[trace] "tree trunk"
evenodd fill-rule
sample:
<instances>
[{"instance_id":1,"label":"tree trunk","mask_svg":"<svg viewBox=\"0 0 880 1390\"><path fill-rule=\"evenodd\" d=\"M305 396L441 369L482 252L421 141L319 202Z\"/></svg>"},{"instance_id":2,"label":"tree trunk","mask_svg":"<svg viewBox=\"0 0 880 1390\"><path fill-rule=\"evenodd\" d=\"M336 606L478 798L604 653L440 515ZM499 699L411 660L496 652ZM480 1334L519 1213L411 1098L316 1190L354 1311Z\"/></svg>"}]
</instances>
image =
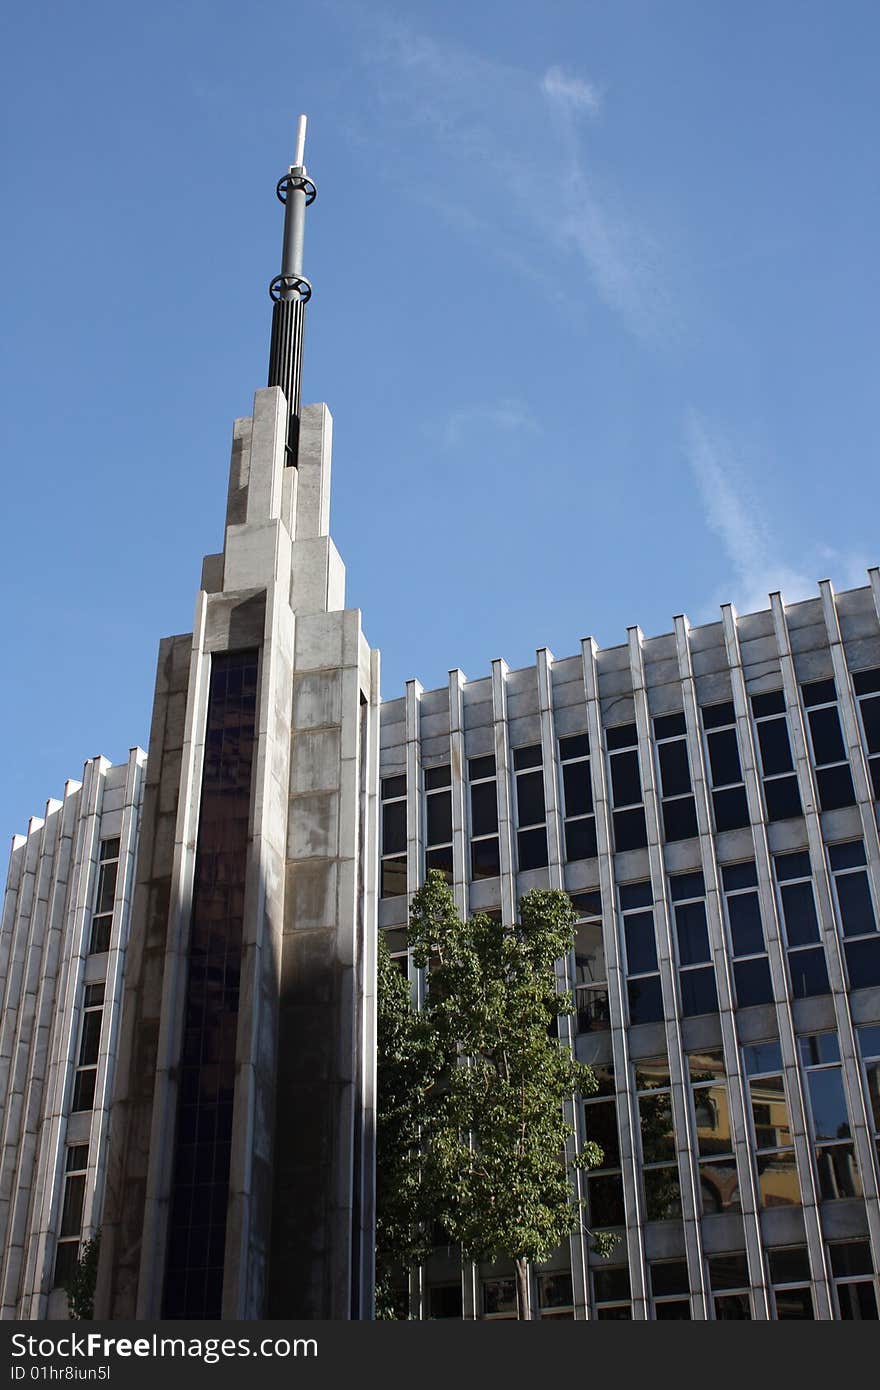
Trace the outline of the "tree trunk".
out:
<instances>
[{"instance_id":1,"label":"tree trunk","mask_svg":"<svg viewBox=\"0 0 880 1390\"><path fill-rule=\"evenodd\" d=\"M528 1320L532 1319L528 1261L524 1259L516 1259L516 1266L518 1318Z\"/></svg>"}]
</instances>

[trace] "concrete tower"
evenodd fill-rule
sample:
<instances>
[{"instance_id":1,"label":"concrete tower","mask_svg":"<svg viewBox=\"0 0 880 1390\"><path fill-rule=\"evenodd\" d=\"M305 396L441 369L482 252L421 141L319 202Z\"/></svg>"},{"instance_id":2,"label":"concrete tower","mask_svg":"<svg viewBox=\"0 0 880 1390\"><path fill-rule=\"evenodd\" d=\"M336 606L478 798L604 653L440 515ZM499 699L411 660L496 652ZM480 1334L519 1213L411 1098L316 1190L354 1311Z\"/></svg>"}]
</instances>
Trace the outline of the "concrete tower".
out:
<instances>
[{"instance_id":1,"label":"concrete tower","mask_svg":"<svg viewBox=\"0 0 880 1390\"><path fill-rule=\"evenodd\" d=\"M302 274L304 214L316 191L304 165L305 117L300 118L294 162L277 185L285 210L282 271L272 283L273 315L269 386L255 394L253 417L234 422L223 551L205 558L192 632L160 643L118 1056L96 1304L96 1317L358 1318L371 1316L373 1199L371 1154L373 1142L379 660L363 636L360 611L345 608L343 565L328 532L332 420L325 405L299 407L304 309L312 288Z\"/></svg>"}]
</instances>

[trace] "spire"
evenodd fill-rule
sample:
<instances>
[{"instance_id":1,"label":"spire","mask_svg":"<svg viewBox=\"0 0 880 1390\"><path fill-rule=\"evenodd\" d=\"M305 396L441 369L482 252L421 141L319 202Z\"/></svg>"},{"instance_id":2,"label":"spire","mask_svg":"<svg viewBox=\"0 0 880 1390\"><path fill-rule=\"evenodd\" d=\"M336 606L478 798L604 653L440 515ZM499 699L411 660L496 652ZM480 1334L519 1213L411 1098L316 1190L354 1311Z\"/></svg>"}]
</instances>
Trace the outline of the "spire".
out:
<instances>
[{"instance_id":1,"label":"spire","mask_svg":"<svg viewBox=\"0 0 880 1390\"><path fill-rule=\"evenodd\" d=\"M287 462L296 467L300 405L304 319L305 305L312 292L310 283L302 274L305 210L316 196L316 186L308 176L304 161L304 151L307 117L301 114L298 119L294 162L277 183L276 194L285 207L281 273L272 280L269 290L273 303L268 385L282 387L290 410L287 443Z\"/></svg>"}]
</instances>

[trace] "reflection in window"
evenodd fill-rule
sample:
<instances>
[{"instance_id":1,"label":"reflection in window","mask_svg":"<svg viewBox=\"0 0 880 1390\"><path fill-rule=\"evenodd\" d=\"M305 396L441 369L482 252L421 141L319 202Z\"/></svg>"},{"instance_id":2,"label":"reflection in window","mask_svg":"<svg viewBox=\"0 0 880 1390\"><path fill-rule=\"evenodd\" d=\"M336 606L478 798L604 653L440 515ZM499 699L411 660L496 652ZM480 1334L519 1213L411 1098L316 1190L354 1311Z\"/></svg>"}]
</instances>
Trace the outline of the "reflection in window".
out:
<instances>
[{"instance_id":1,"label":"reflection in window","mask_svg":"<svg viewBox=\"0 0 880 1390\"><path fill-rule=\"evenodd\" d=\"M705 707L701 710L712 790L712 799L716 831L723 831L747 826L749 822L748 804L743 780L737 736L734 707L732 701Z\"/></svg>"},{"instance_id":2,"label":"reflection in window","mask_svg":"<svg viewBox=\"0 0 880 1390\"><path fill-rule=\"evenodd\" d=\"M880 938L867 870L864 843L858 840L828 846L828 851L833 879L839 926L843 936L845 957L850 986L854 989L880 985Z\"/></svg>"},{"instance_id":3,"label":"reflection in window","mask_svg":"<svg viewBox=\"0 0 880 1390\"><path fill-rule=\"evenodd\" d=\"M514 1278L482 1280L482 1315L484 1319L499 1320L517 1318L516 1282Z\"/></svg>"},{"instance_id":4,"label":"reflection in window","mask_svg":"<svg viewBox=\"0 0 880 1390\"><path fill-rule=\"evenodd\" d=\"M734 1158L728 1093L722 1051L711 1051L687 1056L698 1151L701 1201L704 1214L741 1210L736 1164Z\"/></svg>"},{"instance_id":5,"label":"reflection in window","mask_svg":"<svg viewBox=\"0 0 880 1390\"><path fill-rule=\"evenodd\" d=\"M559 738L559 753L562 775L565 852L567 860L589 859L597 855L597 844L591 780L589 736L585 733Z\"/></svg>"},{"instance_id":6,"label":"reflection in window","mask_svg":"<svg viewBox=\"0 0 880 1390\"><path fill-rule=\"evenodd\" d=\"M774 856L778 896L785 933L788 965L793 995L796 999L830 992L824 950L822 946L811 875L810 859L807 851Z\"/></svg>"},{"instance_id":7,"label":"reflection in window","mask_svg":"<svg viewBox=\"0 0 880 1390\"><path fill-rule=\"evenodd\" d=\"M380 896L384 898L403 895L407 892L406 825L406 777L401 775L382 778L381 785L382 852L380 874Z\"/></svg>"},{"instance_id":8,"label":"reflection in window","mask_svg":"<svg viewBox=\"0 0 880 1390\"><path fill-rule=\"evenodd\" d=\"M802 685L802 696L807 715L807 724L822 812L856 803L851 772L847 758L838 709L836 688L833 678Z\"/></svg>"},{"instance_id":9,"label":"reflection in window","mask_svg":"<svg viewBox=\"0 0 880 1390\"><path fill-rule=\"evenodd\" d=\"M624 1225L625 1220L613 1069L608 1065L594 1064L593 1068L599 1087L596 1095L584 1099L584 1132L586 1141L598 1144L603 1155L600 1163L588 1172L587 1187L589 1222L593 1230Z\"/></svg>"},{"instance_id":10,"label":"reflection in window","mask_svg":"<svg viewBox=\"0 0 880 1390\"><path fill-rule=\"evenodd\" d=\"M663 1020L663 1006L655 938L651 883L646 881L641 883L620 885L619 891L630 1022L634 1024Z\"/></svg>"},{"instance_id":11,"label":"reflection in window","mask_svg":"<svg viewBox=\"0 0 880 1390\"><path fill-rule=\"evenodd\" d=\"M668 1062L665 1057L641 1059L634 1063L642 1159L642 1176L647 1221L668 1220L681 1215L680 1192Z\"/></svg>"},{"instance_id":12,"label":"reflection in window","mask_svg":"<svg viewBox=\"0 0 880 1390\"><path fill-rule=\"evenodd\" d=\"M722 866L721 871L727 924L733 962L733 970L737 1006L744 1007L772 1002L773 991L761 917L755 862L748 862Z\"/></svg>"},{"instance_id":13,"label":"reflection in window","mask_svg":"<svg viewBox=\"0 0 880 1390\"><path fill-rule=\"evenodd\" d=\"M567 1269L549 1272L538 1272L536 1277L539 1315L541 1319L556 1318L569 1320L573 1318L573 1290L571 1274Z\"/></svg>"},{"instance_id":14,"label":"reflection in window","mask_svg":"<svg viewBox=\"0 0 880 1390\"><path fill-rule=\"evenodd\" d=\"M873 797L880 800L880 668L857 672L853 676L853 684L860 711L869 771L872 783Z\"/></svg>"},{"instance_id":15,"label":"reflection in window","mask_svg":"<svg viewBox=\"0 0 880 1390\"><path fill-rule=\"evenodd\" d=\"M707 1263L716 1320L751 1320L750 1283L746 1257L743 1253L709 1257Z\"/></svg>"},{"instance_id":16,"label":"reflection in window","mask_svg":"<svg viewBox=\"0 0 880 1390\"><path fill-rule=\"evenodd\" d=\"M862 1186L851 1137L851 1130L843 1084L837 1033L832 1031L798 1037L799 1057L806 1076L812 1134L822 1200L862 1196Z\"/></svg>"},{"instance_id":17,"label":"reflection in window","mask_svg":"<svg viewBox=\"0 0 880 1390\"><path fill-rule=\"evenodd\" d=\"M652 1261L648 1266L653 1305L654 1319L659 1320L690 1320L691 1316L688 1273L686 1261L682 1260Z\"/></svg>"},{"instance_id":18,"label":"reflection in window","mask_svg":"<svg viewBox=\"0 0 880 1390\"><path fill-rule=\"evenodd\" d=\"M518 868L523 871L546 867L548 863L545 796L542 763L542 751L539 744L513 749L513 760L516 785Z\"/></svg>"},{"instance_id":19,"label":"reflection in window","mask_svg":"<svg viewBox=\"0 0 880 1390\"><path fill-rule=\"evenodd\" d=\"M880 1025L867 1025L856 1029L857 1042L864 1071L869 1112L869 1123L872 1127L879 1161L880 1163Z\"/></svg>"},{"instance_id":20,"label":"reflection in window","mask_svg":"<svg viewBox=\"0 0 880 1390\"><path fill-rule=\"evenodd\" d=\"M759 1190L762 1205L767 1208L786 1205L799 1205L801 1201L782 1067L781 1050L777 1039L763 1043L752 1044L743 1048L744 1070L748 1081Z\"/></svg>"},{"instance_id":21,"label":"reflection in window","mask_svg":"<svg viewBox=\"0 0 880 1390\"><path fill-rule=\"evenodd\" d=\"M810 1269L806 1245L768 1250L768 1259L773 1292L775 1316L777 1320L814 1320L814 1313L810 1282Z\"/></svg>"},{"instance_id":22,"label":"reflection in window","mask_svg":"<svg viewBox=\"0 0 880 1390\"><path fill-rule=\"evenodd\" d=\"M425 872L434 869L441 871L449 884L453 881L452 841L451 770L449 764L424 769L425 804Z\"/></svg>"},{"instance_id":23,"label":"reflection in window","mask_svg":"<svg viewBox=\"0 0 880 1390\"><path fill-rule=\"evenodd\" d=\"M601 894L597 891L571 895L571 901L578 915L574 947L574 991L578 1032L603 1031L610 1029L610 1016L603 934Z\"/></svg>"},{"instance_id":24,"label":"reflection in window","mask_svg":"<svg viewBox=\"0 0 880 1390\"><path fill-rule=\"evenodd\" d=\"M753 696L751 702L761 759L763 789L768 821L774 821L801 815L801 804L790 744L783 691L778 691Z\"/></svg>"},{"instance_id":25,"label":"reflection in window","mask_svg":"<svg viewBox=\"0 0 880 1390\"><path fill-rule=\"evenodd\" d=\"M594 1303L598 1320L632 1320L630 1279L628 1267L618 1268L595 1267L592 1272Z\"/></svg>"},{"instance_id":26,"label":"reflection in window","mask_svg":"<svg viewBox=\"0 0 880 1390\"><path fill-rule=\"evenodd\" d=\"M703 874L698 872L671 876L669 882L673 911L682 1013L684 1017L716 1012L718 1005L714 969L712 965L704 896L705 892Z\"/></svg>"},{"instance_id":27,"label":"reflection in window","mask_svg":"<svg viewBox=\"0 0 880 1390\"><path fill-rule=\"evenodd\" d=\"M842 1320L878 1320L878 1280L873 1268L869 1241L850 1241L832 1244L828 1247L834 1284L837 1316Z\"/></svg>"},{"instance_id":28,"label":"reflection in window","mask_svg":"<svg viewBox=\"0 0 880 1390\"><path fill-rule=\"evenodd\" d=\"M683 712L654 717L653 724L659 771L659 779L665 841L670 842L695 837L698 831L687 748L685 717Z\"/></svg>"},{"instance_id":29,"label":"reflection in window","mask_svg":"<svg viewBox=\"0 0 880 1390\"><path fill-rule=\"evenodd\" d=\"M606 736L612 797L615 850L619 852L647 846L647 834L638 756L638 741L636 724L606 728Z\"/></svg>"}]
</instances>

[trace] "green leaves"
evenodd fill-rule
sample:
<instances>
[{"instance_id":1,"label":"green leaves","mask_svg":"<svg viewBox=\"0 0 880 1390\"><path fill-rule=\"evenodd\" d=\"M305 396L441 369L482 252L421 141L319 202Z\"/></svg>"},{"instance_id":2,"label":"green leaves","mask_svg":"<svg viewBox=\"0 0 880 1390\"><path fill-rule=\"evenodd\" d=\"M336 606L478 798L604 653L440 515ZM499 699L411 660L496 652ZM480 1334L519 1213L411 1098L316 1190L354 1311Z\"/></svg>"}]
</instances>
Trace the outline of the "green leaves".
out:
<instances>
[{"instance_id":1,"label":"green leaves","mask_svg":"<svg viewBox=\"0 0 880 1390\"><path fill-rule=\"evenodd\" d=\"M519 926L508 930L482 913L463 923L442 874L433 870L412 902L409 939L416 965L429 970L425 1006L418 1014L411 1006L407 982L380 951L379 1010L379 1151L377 1245L383 1270L391 1257L404 1266L417 1258L435 1221L440 1221L468 1260L545 1261L581 1221L570 1172L601 1162L601 1150L593 1143L574 1159L571 1154L575 1131L565 1118L565 1106L574 1096L594 1094L598 1086L590 1068L575 1062L557 1035L557 1018L573 1011L570 995L558 992L556 965L573 948L575 913L566 893L534 890L521 901Z\"/></svg>"}]
</instances>

